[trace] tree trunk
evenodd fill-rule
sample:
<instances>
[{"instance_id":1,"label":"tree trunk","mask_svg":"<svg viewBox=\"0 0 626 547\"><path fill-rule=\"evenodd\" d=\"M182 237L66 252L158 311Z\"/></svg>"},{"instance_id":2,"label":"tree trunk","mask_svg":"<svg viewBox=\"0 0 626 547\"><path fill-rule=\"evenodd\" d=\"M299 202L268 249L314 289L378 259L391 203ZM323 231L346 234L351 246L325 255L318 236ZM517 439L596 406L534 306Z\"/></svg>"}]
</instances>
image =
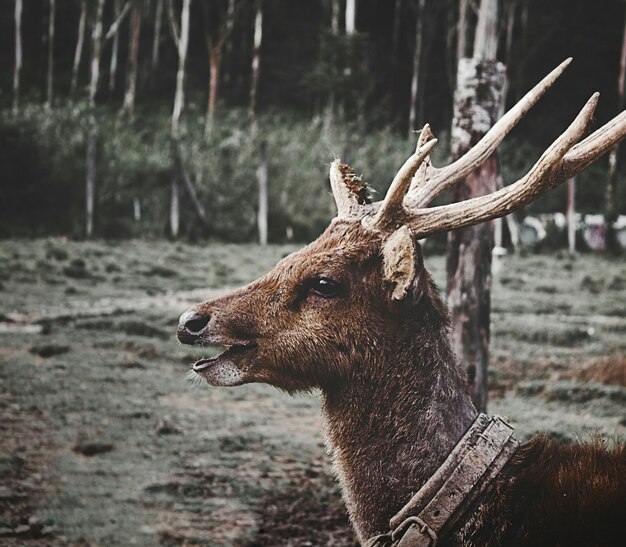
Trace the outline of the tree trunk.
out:
<instances>
[{"instance_id":1,"label":"tree trunk","mask_svg":"<svg viewBox=\"0 0 626 547\"><path fill-rule=\"evenodd\" d=\"M20 77L22 65L22 42L21 31L22 9L22 0L15 0L15 10L14 14L15 24L15 59L13 85L13 106L12 104L13 113L17 114L19 110L20 82Z\"/></svg>"},{"instance_id":2,"label":"tree trunk","mask_svg":"<svg viewBox=\"0 0 626 547\"><path fill-rule=\"evenodd\" d=\"M85 231L87 238L91 238L93 234L94 218L95 189L96 167L96 150L97 130L93 116L89 123L87 138L86 167L86 191L85 195L86 215L86 222Z\"/></svg>"},{"instance_id":3,"label":"tree trunk","mask_svg":"<svg viewBox=\"0 0 626 547\"><path fill-rule=\"evenodd\" d=\"M355 34L356 28L356 0L346 0L345 21L346 36L351 36Z\"/></svg>"},{"instance_id":4,"label":"tree trunk","mask_svg":"<svg viewBox=\"0 0 626 547\"><path fill-rule=\"evenodd\" d=\"M263 21L262 0L257 0L257 8L256 10L253 49L252 70L249 109L249 116L251 125L254 131L256 131L256 124L257 94L260 69L260 51L262 43L262 27Z\"/></svg>"},{"instance_id":5,"label":"tree trunk","mask_svg":"<svg viewBox=\"0 0 626 547\"><path fill-rule=\"evenodd\" d=\"M473 57L477 59L492 60L496 60L498 39L497 28L498 0L481 0L480 5L480 9L475 33L474 44Z\"/></svg>"},{"instance_id":6,"label":"tree trunk","mask_svg":"<svg viewBox=\"0 0 626 547\"><path fill-rule=\"evenodd\" d=\"M568 243L568 247L570 254L574 254L576 251L575 247L576 231L575 208L575 178L570 178L567 182L567 223Z\"/></svg>"},{"instance_id":7,"label":"tree trunk","mask_svg":"<svg viewBox=\"0 0 626 547\"><path fill-rule=\"evenodd\" d=\"M178 67L176 81L176 88L173 112L172 114L171 133L174 138L178 140L180 118L184 104L184 90L185 68L187 54L189 35L189 17L191 0L183 0L181 15L180 35L178 38L177 48L178 52Z\"/></svg>"},{"instance_id":8,"label":"tree trunk","mask_svg":"<svg viewBox=\"0 0 626 547\"><path fill-rule=\"evenodd\" d=\"M110 66L109 75L109 84L108 86L109 92L113 92L116 85L116 80L119 45L119 32L115 32L112 45ZM121 0L114 0L114 16L116 20L119 18L121 11Z\"/></svg>"},{"instance_id":9,"label":"tree trunk","mask_svg":"<svg viewBox=\"0 0 626 547\"><path fill-rule=\"evenodd\" d=\"M132 119L134 112L134 107L136 91L139 44L142 18L141 14L142 8L142 4L140 0L135 0L131 13L129 41L128 75L127 88L125 94L123 106L123 111L127 113Z\"/></svg>"},{"instance_id":10,"label":"tree trunk","mask_svg":"<svg viewBox=\"0 0 626 547\"><path fill-rule=\"evenodd\" d=\"M45 105L48 110L52 108L53 96L54 59L54 46L55 24L55 0L49 0L48 41L47 78L46 95L46 101Z\"/></svg>"},{"instance_id":11,"label":"tree trunk","mask_svg":"<svg viewBox=\"0 0 626 547\"><path fill-rule=\"evenodd\" d=\"M217 101L219 85L219 80L221 60L221 44L217 44L210 53L209 57L210 69L210 76L206 118L205 123L205 137L209 136L212 130L216 105Z\"/></svg>"},{"instance_id":12,"label":"tree trunk","mask_svg":"<svg viewBox=\"0 0 626 547\"><path fill-rule=\"evenodd\" d=\"M99 77L102 29L102 20L104 4L104 0L98 0L96 14L92 34L92 50L91 73L89 91L89 106L93 108L95 105L95 100L98 87Z\"/></svg>"},{"instance_id":13,"label":"tree trunk","mask_svg":"<svg viewBox=\"0 0 626 547\"><path fill-rule=\"evenodd\" d=\"M268 241L268 174L267 151L267 143L263 140L260 145L260 164L257 170L257 175L259 195L258 206L258 214L257 219L259 238L260 245L266 245Z\"/></svg>"},{"instance_id":14,"label":"tree trunk","mask_svg":"<svg viewBox=\"0 0 626 547\"><path fill-rule=\"evenodd\" d=\"M618 254L621 250L615 232L613 225L617 216L617 211L615 205L615 190L617 178L617 170L619 146L618 142L611 151L609 157L609 164L605 200L605 221L606 247L609 251ZM626 54L626 15L625 17L620 62L620 66L618 80L618 113L624 109L625 101Z\"/></svg>"},{"instance_id":15,"label":"tree trunk","mask_svg":"<svg viewBox=\"0 0 626 547\"><path fill-rule=\"evenodd\" d=\"M88 119L86 175L86 235L88 238L92 237L94 224L93 220L95 196L96 162L95 156L96 152L97 122L94 112L96 95L98 86L102 30L102 20L104 4L104 0L98 0L96 14L92 34L92 39L93 45L92 50L91 73L89 92L89 103L90 111Z\"/></svg>"},{"instance_id":16,"label":"tree trunk","mask_svg":"<svg viewBox=\"0 0 626 547\"><path fill-rule=\"evenodd\" d=\"M184 106L184 89L185 67L189 37L189 21L191 0L183 0L181 15L180 32L178 37L174 32L178 54L178 66L176 82L176 89L171 124L171 136L174 144L178 145L180 117ZM179 190L176 178L173 178L171 185L170 229L172 237L176 238L179 232L180 216ZM174 164L176 164L176 157L174 157Z\"/></svg>"},{"instance_id":17,"label":"tree trunk","mask_svg":"<svg viewBox=\"0 0 626 547\"><path fill-rule=\"evenodd\" d=\"M73 97L75 96L78 78L78 74L84 42L86 24L87 6L86 0L81 0L81 9L78 27L78 33L74 57L73 63L71 84L70 89L70 96Z\"/></svg>"},{"instance_id":18,"label":"tree trunk","mask_svg":"<svg viewBox=\"0 0 626 547\"><path fill-rule=\"evenodd\" d=\"M491 260L494 240L493 221L449 232L448 238L447 286L452 325L452 346L466 368L473 401L479 411L485 411L487 404L487 370L489 354L490 321ZM505 67L499 62L464 58L459 62L452 129L452 149L454 158L458 158L466 152L486 133L497 118L504 79ZM453 202L491 193L497 189L498 167L496 156L492 156L464 181L457 185L453 193Z\"/></svg>"},{"instance_id":19,"label":"tree trunk","mask_svg":"<svg viewBox=\"0 0 626 547\"><path fill-rule=\"evenodd\" d=\"M333 123L336 99L334 86L331 86L328 97L324 119L324 124L323 129L324 135L328 135ZM340 9L339 0L332 0L331 7L331 22L330 26L331 34L335 40L339 35L339 13ZM330 52L330 57L328 60L330 67L331 77L334 77L337 69L337 57L333 46Z\"/></svg>"},{"instance_id":20,"label":"tree trunk","mask_svg":"<svg viewBox=\"0 0 626 547\"><path fill-rule=\"evenodd\" d=\"M467 22L468 0L459 0L459 10L457 24L457 45L456 60L457 64L462 58L466 57L467 47L467 30L468 24Z\"/></svg>"},{"instance_id":21,"label":"tree trunk","mask_svg":"<svg viewBox=\"0 0 626 547\"><path fill-rule=\"evenodd\" d=\"M160 41L162 17L163 5L163 0L156 0L155 16L154 25L154 36L152 48L151 62L151 66L153 73L158 68L159 60Z\"/></svg>"},{"instance_id":22,"label":"tree trunk","mask_svg":"<svg viewBox=\"0 0 626 547\"><path fill-rule=\"evenodd\" d=\"M180 215L179 192L178 184L176 178L172 178L171 185L170 215L170 233L173 238L177 238L179 233L180 219Z\"/></svg>"},{"instance_id":23,"label":"tree trunk","mask_svg":"<svg viewBox=\"0 0 626 547\"><path fill-rule=\"evenodd\" d=\"M174 165L179 174L185 190L192 203L197 217L201 224L205 229L208 228L208 224L206 212L198 197L195 189L186 169L185 168L179 141L176 139L172 139L172 155L174 159Z\"/></svg>"},{"instance_id":24,"label":"tree trunk","mask_svg":"<svg viewBox=\"0 0 626 547\"><path fill-rule=\"evenodd\" d=\"M416 26L415 37L415 44L413 64L413 70L411 84L411 90L410 107L408 129L408 137L411 139L415 130L418 96L418 89L422 51L423 23L425 0L419 0L417 6Z\"/></svg>"},{"instance_id":25,"label":"tree trunk","mask_svg":"<svg viewBox=\"0 0 626 547\"><path fill-rule=\"evenodd\" d=\"M232 35L234 27L235 13L235 0L228 0L225 28L226 38L224 46L225 48L225 56L227 64L232 64ZM224 78L224 84L230 89L231 78L231 69L225 71Z\"/></svg>"}]
</instances>

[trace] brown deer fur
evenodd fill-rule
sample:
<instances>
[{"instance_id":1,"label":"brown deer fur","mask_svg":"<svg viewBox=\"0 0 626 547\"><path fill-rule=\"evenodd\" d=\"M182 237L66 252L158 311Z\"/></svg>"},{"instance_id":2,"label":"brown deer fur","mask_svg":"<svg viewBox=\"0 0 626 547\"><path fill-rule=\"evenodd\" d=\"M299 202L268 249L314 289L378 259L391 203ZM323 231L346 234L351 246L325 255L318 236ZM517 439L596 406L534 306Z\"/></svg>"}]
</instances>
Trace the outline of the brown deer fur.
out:
<instances>
[{"instance_id":1,"label":"brown deer fur","mask_svg":"<svg viewBox=\"0 0 626 547\"><path fill-rule=\"evenodd\" d=\"M428 156L436 141L426 126L415 151L397 173L383 202L370 203L364 183L345 165L336 160L331 166L330 180L339 215L317 241L286 258L260 280L221 298L199 304L180 317L178 336L183 343L228 345L228 349L216 358L198 360L193 371L213 386L231 386L261 381L290 392L321 388L326 438L352 522L361 541L387 531L389 521L435 471L474 420L476 412L468 394L465 377L452 352L448 338L448 313L423 263L417 238L499 217L527 203L587 166L626 136L626 111L578 143L592 118L599 97L595 93L572 123L522 179L489 195L439 207L426 207L436 195L467 175L490 156L507 133L568 66L568 59L525 95L468 154L445 168L433 168ZM609 545L626 538L626 449L619 444L611 453L596 445L560 446L541 438L521 447L446 544L455 545Z\"/></svg>"},{"instance_id":2,"label":"brown deer fur","mask_svg":"<svg viewBox=\"0 0 626 547\"><path fill-rule=\"evenodd\" d=\"M435 471L472 422L476 412L467 393L464 375L450 349L446 308L423 265L419 246L415 258L415 274L408 299L392 300L393 285L383 279L380 256L383 241L358 223L335 221L316 242L286 258L261 279L229 295L195 306L194 311L211 317L207 332L217 341L254 341L253 358L243 358L242 373L233 383L227 373L220 377L219 365L202 374L209 383L218 385L264 382L291 392L321 388L327 440L351 519L360 540L387 531L389 520ZM509 467L511 478L499 480L492 502L483 504L459 537L463 545L512 545L510 538L524 542L541 527L543 506L555 527L558 514L562 519L559 529L579 530L578 513L567 509L583 498L613 499L626 513L626 451L618 449L612 457L592 447L560 447L543 439L524 446ZM341 294L336 298L322 298L308 292L309 281L323 276L341 282ZM608 473L581 486L579 473L590 474L589 466ZM603 489L612 466L623 474L615 476L614 490Z\"/></svg>"}]
</instances>

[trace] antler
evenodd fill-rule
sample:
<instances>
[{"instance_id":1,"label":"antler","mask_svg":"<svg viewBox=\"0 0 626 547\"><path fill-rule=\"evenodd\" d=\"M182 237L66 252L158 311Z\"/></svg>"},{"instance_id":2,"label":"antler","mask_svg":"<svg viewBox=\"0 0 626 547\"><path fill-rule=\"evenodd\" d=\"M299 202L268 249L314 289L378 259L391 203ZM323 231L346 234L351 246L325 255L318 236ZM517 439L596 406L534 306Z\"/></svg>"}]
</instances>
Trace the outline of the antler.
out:
<instances>
[{"instance_id":1,"label":"antler","mask_svg":"<svg viewBox=\"0 0 626 547\"><path fill-rule=\"evenodd\" d=\"M525 205L587 167L626 136L626 110L576 145L592 119L599 97L598 92L592 96L569 127L546 151L526 175L514 183L490 194L448 205L429 208L424 206L444 190L468 175L490 156L504 137L555 81L570 63L569 59L556 68L495 124L479 143L460 159L444 168L437 169L431 166L427 159L436 141L426 124L418 141L418 148L397 173L383 201L370 203L366 195L366 187L347 165L335 161L331 166L331 183L337 204L339 217L350 220L361 220L368 228L387 232L407 224L415 237L422 238L436 233L479 223L503 216Z\"/></svg>"},{"instance_id":2,"label":"antler","mask_svg":"<svg viewBox=\"0 0 626 547\"><path fill-rule=\"evenodd\" d=\"M568 58L552 71L499 120L470 151L454 162L442 168L429 167L426 171L423 184L412 187L409 195L416 206L422 207L427 205L436 197L459 181L465 178L485 161L489 157L508 134L562 74L571 62L573 58Z\"/></svg>"}]
</instances>

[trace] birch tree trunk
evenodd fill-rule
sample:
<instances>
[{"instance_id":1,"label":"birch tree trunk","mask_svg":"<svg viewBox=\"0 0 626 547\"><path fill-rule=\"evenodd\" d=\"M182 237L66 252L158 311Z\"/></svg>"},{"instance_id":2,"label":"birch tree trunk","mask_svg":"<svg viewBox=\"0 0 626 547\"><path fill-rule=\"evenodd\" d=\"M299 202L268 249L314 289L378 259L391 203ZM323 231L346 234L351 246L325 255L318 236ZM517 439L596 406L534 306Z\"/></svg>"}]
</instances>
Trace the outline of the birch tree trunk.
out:
<instances>
[{"instance_id":1,"label":"birch tree trunk","mask_svg":"<svg viewBox=\"0 0 626 547\"><path fill-rule=\"evenodd\" d=\"M22 10L22 0L15 0L15 9L14 13L15 27L15 59L13 83L13 102L12 109L14 114L17 114L19 110L20 86L20 79L22 64L22 39L21 32Z\"/></svg>"},{"instance_id":2,"label":"birch tree trunk","mask_svg":"<svg viewBox=\"0 0 626 547\"><path fill-rule=\"evenodd\" d=\"M257 119L256 115L257 103L257 94L260 69L260 51L262 43L262 27L263 21L262 0L257 0L257 6L256 10L254 34L251 83L249 109L249 116L252 129L256 132Z\"/></svg>"},{"instance_id":3,"label":"birch tree trunk","mask_svg":"<svg viewBox=\"0 0 626 547\"><path fill-rule=\"evenodd\" d=\"M48 48L47 71L46 100L45 106L49 111L52 107L53 97L54 58L54 48L55 26L55 0L49 0L48 38Z\"/></svg>"},{"instance_id":4,"label":"birch tree trunk","mask_svg":"<svg viewBox=\"0 0 626 547\"><path fill-rule=\"evenodd\" d=\"M104 5L104 0L98 0L96 12L96 16L92 32L92 50L91 71L89 91L89 105L91 108L95 107L95 102L98 86L100 70L101 44L102 32L102 21Z\"/></svg>"},{"instance_id":5,"label":"birch tree trunk","mask_svg":"<svg viewBox=\"0 0 626 547\"><path fill-rule=\"evenodd\" d=\"M575 254L576 251L575 246L576 232L575 209L575 178L570 178L567 182L567 209L566 213L567 223L568 247L570 254Z\"/></svg>"},{"instance_id":6,"label":"birch tree trunk","mask_svg":"<svg viewBox=\"0 0 626 547\"><path fill-rule=\"evenodd\" d=\"M207 104L207 111L205 123L205 137L209 136L212 130L214 119L215 110L217 102L222 51L221 44L218 44L209 51L210 75L209 88Z\"/></svg>"},{"instance_id":7,"label":"birch tree trunk","mask_svg":"<svg viewBox=\"0 0 626 547\"><path fill-rule=\"evenodd\" d=\"M345 21L346 36L353 36L356 30L356 0L346 0Z\"/></svg>"},{"instance_id":8,"label":"birch tree trunk","mask_svg":"<svg viewBox=\"0 0 626 547\"><path fill-rule=\"evenodd\" d=\"M180 32L178 36L175 31L174 33L178 54L178 67L176 81L176 88L171 123L171 136L175 147L178 143L180 119L184 105L184 91L185 69L189 37L189 21L191 0L183 0L181 15ZM176 177L174 176L171 183L170 222L170 229L172 237L178 237L180 222L180 210L179 189Z\"/></svg>"},{"instance_id":9,"label":"birch tree trunk","mask_svg":"<svg viewBox=\"0 0 626 547\"><path fill-rule=\"evenodd\" d=\"M619 146L619 142L611 151L609 157L609 164L605 200L605 221L606 247L610 252L617 253L621 251L613 226L617 216L615 204L615 190L617 178L617 170ZM624 109L625 101L626 54L626 14L622 39L622 48L621 52L619 73L617 86L618 92L618 111L620 112Z\"/></svg>"},{"instance_id":10,"label":"birch tree trunk","mask_svg":"<svg viewBox=\"0 0 626 547\"><path fill-rule=\"evenodd\" d=\"M81 0L81 8L78 26L78 32L72 70L72 76L70 90L70 96L75 97L78 78L78 75L84 42L85 30L86 26L87 6L86 0Z\"/></svg>"},{"instance_id":11,"label":"birch tree trunk","mask_svg":"<svg viewBox=\"0 0 626 547\"><path fill-rule=\"evenodd\" d=\"M267 143L263 140L260 145L260 164L257 170L258 190L258 210L257 221L259 237L259 241L261 245L267 245L268 239L268 174L267 151Z\"/></svg>"},{"instance_id":12,"label":"birch tree trunk","mask_svg":"<svg viewBox=\"0 0 626 547\"><path fill-rule=\"evenodd\" d=\"M161 35L161 30L163 6L163 0L156 0L155 14L154 27L154 37L152 47L151 64L151 68L153 72L158 68L159 60L160 43Z\"/></svg>"},{"instance_id":13,"label":"birch tree trunk","mask_svg":"<svg viewBox=\"0 0 626 547\"><path fill-rule=\"evenodd\" d=\"M494 226L493 221L453 231L448 234L447 279L448 299L451 312L452 330L451 337L454 350L466 368L472 398L478 410L484 412L487 407L487 370L489 357L491 270L494 239ZM489 129L497 119L499 112L505 73L504 65L495 61L497 0L482 0L474 46L474 59L463 58L459 60L452 129L452 152L455 159L467 152ZM453 201L459 201L493 192L498 188L498 163L494 154L464 181L456 186L453 192Z\"/></svg>"},{"instance_id":14,"label":"birch tree trunk","mask_svg":"<svg viewBox=\"0 0 626 547\"><path fill-rule=\"evenodd\" d=\"M422 51L423 27L423 21L425 4L425 0L419 0L417 6L416 26L415 35L415 44L411 85L410 109L409 114L408 133L408 137L412 139L415 126L417 110L419 77L420 73Z\"/></svg>"},{"instance_id":15,"label":"birch tree trunk","mask_svg":"<svg viewBox=\"0 0 626 547\"><path fill-rule=\"evenodd\" d=\"M89 103L90 111L88 120L87 139L86 176L86 189L85 193L86 201L86 235L89 239L93 235L94 221L95 186L96 182L96 162L97 122L93 111L95 107L95 100L98 86L102 31L102 21L104 5L104 0L98 0L95 19L92 34L92 49L91 72L89 91Z\"/></svg>"},{"instance_id":16,"label":"birch tree trunk","mask_svg":"<svg viewBox=\"0 0 626 547\"><path fill-rule=\"evenodd\" d=\"M118 61L119 41L119 32L115 32L112 45L110 66L109 73L109 84L108 86L109 92L113 92L116 85L117 65ZM114 13L115 19L119 18L121 11L121 0L114 0Z\"/></svg>"},{"instance_id":17,"label":"birch tree trunk","mask_svg":"<svg viewBox=\"0 0 626 547\"><path fill-rule=\"evenodd\" d=\"M138 61L138 56L142 17L141 13L142 9L142 4L141 0L135 0L132 9L130 23L128 69L128 76L127 87L124 98L123 107L123 111L127 113L131 119L133 117L136 92Z\"/></svg>"},{"instance_id":18,"label":"birch tree trunk","mask_svg":"<svg viewBox=\"0 0 626 547\"><path fill-rule=\"evenodd\" d=\"M457 24L457 44L456 59L457 65L460 60L466 56L467 48L467 29L468 25L467 20L468 0L459 0L459 10Z\"/></svg>"}]
</instances>

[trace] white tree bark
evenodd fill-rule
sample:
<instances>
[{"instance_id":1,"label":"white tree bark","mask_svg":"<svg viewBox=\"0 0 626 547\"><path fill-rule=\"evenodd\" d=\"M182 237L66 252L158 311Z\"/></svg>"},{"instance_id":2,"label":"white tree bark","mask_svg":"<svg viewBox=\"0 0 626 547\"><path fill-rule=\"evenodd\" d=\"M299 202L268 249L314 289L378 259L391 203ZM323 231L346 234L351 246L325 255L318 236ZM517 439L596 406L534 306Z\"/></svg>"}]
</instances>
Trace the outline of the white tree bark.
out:
<instances>
[{"instance_id":1,"label":"white tree bark","mask_svg":"<svg viewBox=\"0 0 626 547\"><path fill-rule=\"evenodd\" d=\"M132 118L134 111L138 65L138 60L139 44L141 28L141 16L142 6L140 0L135 0L131 14L129 40L128 69L127 87L124 98L123 107L123 111L127 113Z\"/></svg>"},{"instance_id":2,"label":"white tree bark","mask_svg":"<svg viewBox=\"0 0 626 547\"><path fill-rule=\"evenodd\" d=\"M189 25L191 0L183 0L180 23L180 33L177 33L174 24L172 30L178 53L178 66L176 82L176 89L171 124L171 134L174 146L178 145L180 119L184 105L184 90L185 68L189 38ZM170 224L170 230L172 237L176 238L178 236L180 223L180 210L179 187L175 177L171 181Z\"/></svg>"},{"instance_id":3,"label":"white tree bark","mask_svg":"<svg viewBox=\"0 0 626 547\"><path fill-rule=\"evenodd\" d=\"M414 55L412 76L408 132L409 138L412 138L415 127L417 109L419 77L421 64L422 50L423 26L425 0L419 0L417 8Z\"/></svg>"},{"instance_id":4,"label":"white tree bark","mask_svg":"<svg viewBox=\"0 0 626 547\"><path fill-rule=\"evenodd\" d=\"M264 140L260 146L260 163L257 171L258 189L259 193L258 198L258 210L257 221L259 237L259 241L261 245L266 245L268 240L268 175L267 152L267 145Z\"/></svg>"},{"instance_id":5,"label":"white tree bark","mask_svg":"<svg viewBox=\"0 0 626 547\"><path fill-rule=\"evenodd\" d=\"M81 0L81 8L78 29L77 39L73 62L72 75L70 90L70 96L73 97L75 96L78 78L78 73L82 56L86 24L87 6L86 0Z\"/></svg>"},{"instance_id":6,"label":"white tree bark","mask_svg":"<svg viewBox=\"0 0 626 547\"><path fill-rule=\"evenodd\" d=\"M15 0L15 9L14 13L15 27L15 59L13 85L13 113L17 114L19 109L20 87L20 79L22 64L22 39L21 32L22 10L22 0Z\"/></svg>"},{"instance_id":7,"label":"white tree bark","mask_svg":"<svg viewBox=\"0 0 626 547\"><path fill-rule=\"evenodd\" d=\"M498 42L497 37L497 28L498 0L481 0L480 4L480 8L474 41L474 49L473 58L492 61L496 59Z\"/></svg>"},{"instance_id":8,"label":"white tree bark","mask_svg":"<svg viewBox=\"0 0 626 547\"><path fill-rule=\"evenodd\" d=\"M181 15L180 34L177 40L178 60L178 67L176 81L176 88L171 125L171 133L174 138L178 138L180 118L184 105L184 91L185 69L189 37L189 21L191 0L183 0Z\"/></svg>"},{"instance_id":9,"label":"white tree bark","mask_svg":"<svg viewBox=\"0 0 626 547\"><path fill-rule=\"evenodd\" d=\"M575 178L573 177L567 180L567 216L566 214L567 222L568 246L570 254L574 254L576 252L575 245L576 222L575 219Z\"/></svg>"},{"instance_id":10,"label":"white tree bark","mask_svg":"<svg viewBox=\"0 0 626 547\"><path fill-rule=\"evenodd\" d=\"M109 83L108 88L110 92L114 91L116 84L116 80L119 45L119 32L115 32L112 45L109 75ZM121 0L114 0L114 12L116 20L120 16L121 10Z\"/></svg>"},{"instance_id":11,"label":"white tree bark","mask_svg":"<svg viewBox=\"0 0 626 547\"><path fill-rule=\"evenodd\" d=\"M457 45L456 62L458 63L460 59L466 56L467 44L467 16L468 0L459 0L459 10L457 24Z\"/></svg>"},{"instance_id":12,"label":"white tree bark","mask_svg":"<svg viewBox=\"0 0 626 547\"><path fill-rule=\"evenodd\" d=\"M346 0L345 21L345 28L347 36L352 36L356 31L356 0Z\"/></svg>"},{"instance_id":13,"label":"white tree bark","mask_svg":"<svg viewBox=\"0 0 626 547\"><path fill-rule=\"evenodd\" d=\"M152 46L151 65L152 70L154 71L158 68L159 60L160 41L161 31L162 18L163 4L163 0L156 0L155 16L154 25L154 37Z\"/></svg>"},{"instance_id":14,"label":"white tree bark","mask_svg":"<svg viewBox=\"0 0 626 547\"><path fill-rule=\"evenodd\" d=\"M100 62L102 30L102 22L104 3L105 0L98 0L96 14L92 34L92 50L91 73L89 91L89 106L94 108L98 86L100 70Z\"/></svg>"},{"instance_id":15,"label":"white tree bark","mask_svg":"<svg viewBox=\"0 0 626 547\"><path fill-rule=\"evenodd\" d=\"M260 53L262 42L262 31L263 19L262 0L257 0L257 6L255 20L252 66L252 72L250 94L249 115L250 121L253 131L255 131L257 120L256 116L257 104L257 94L260 70Z\"/></svg>"},{"instance_id":16,"label":"white tree bark","mask_svg":"<svg viewBox=\"0 0 626 547\"><path fill-rule=\"evenodd\" d=\"M45 105L48 110L51 109L53 100L53 89L54 67L54 47L55 25L55 0L49 0L48 38L47 82L46 91L46 101Z\"/></svg>"}]
</instances>

